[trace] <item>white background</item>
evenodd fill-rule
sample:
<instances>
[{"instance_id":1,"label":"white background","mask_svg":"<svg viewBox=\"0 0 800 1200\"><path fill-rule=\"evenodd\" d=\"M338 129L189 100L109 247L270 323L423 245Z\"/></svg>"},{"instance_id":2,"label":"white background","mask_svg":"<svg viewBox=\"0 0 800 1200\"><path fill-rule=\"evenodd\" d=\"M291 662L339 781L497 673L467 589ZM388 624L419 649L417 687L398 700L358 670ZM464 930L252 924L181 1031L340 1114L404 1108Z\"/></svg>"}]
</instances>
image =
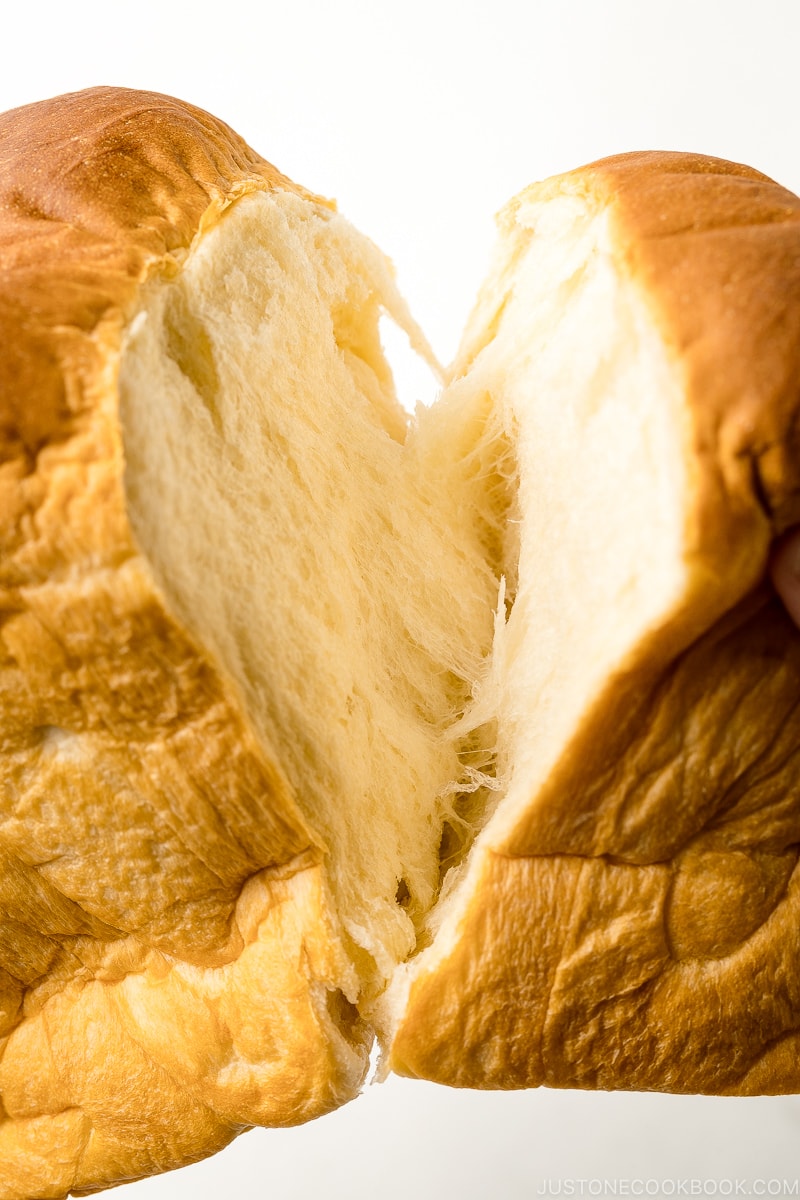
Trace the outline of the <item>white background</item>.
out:
<instances>
[{"instance_id":1,"label":"white background","mask_svg":"<svg viewBox=\"0 0 800 1200\"><path fill-rule=\"evenodd\" d=\"M337 198L342 210L395 260L402 289L442 360L449 360L490 252L493 212L530 181L610 153L637 148L689 149L745 161L800 191L799 91L800 0L670 0L606 0L439 2L239 2L19 3L2 6L0 110L100 82L147 88L178 95L224 118L279 168L312 189ZM741 1100L568 1093L471 1094L398 1080L376 1087L345 1110L298 1130L250 1132L214 1160L120 1191L120 1200L174 1200L209 1196L348 1199L529 1197L558 1190L561 1180L661 1180L664 1194L679 1193L679 1180L705 1180L705 1193L723 1194L740 1179L800 1178L800 1099ZM431 385L403 362L397 372L405 401L411 405Z\"/></svg>"}]
</instances>

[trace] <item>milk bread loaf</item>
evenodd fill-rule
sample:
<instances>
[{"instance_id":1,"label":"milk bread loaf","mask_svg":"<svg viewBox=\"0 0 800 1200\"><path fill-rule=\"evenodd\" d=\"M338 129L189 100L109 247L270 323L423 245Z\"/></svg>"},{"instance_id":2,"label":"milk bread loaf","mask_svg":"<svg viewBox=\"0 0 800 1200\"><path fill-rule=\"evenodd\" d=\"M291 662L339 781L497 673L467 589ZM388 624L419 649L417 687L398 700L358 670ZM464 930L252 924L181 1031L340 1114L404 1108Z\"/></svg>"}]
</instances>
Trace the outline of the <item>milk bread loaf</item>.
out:
<instances>
[{"instance_id":1,"label":"milk bread loaf","mask_svg":"<svg viewBox=\"0 0 800 1200\"><path fill-rule=\"evenodd\" d=\"M797 1091L800 1014L797 847L800 842L800 637L763 581L771 539L800 519L798 426L800 321L800 200L751 169L687 154L638 154L608 160L527 190L502 214L500 247L440 399L410 420L397 401L378 326L385 313L432 359L396 288L390 263L325 201L290 182L213 117L170 97L101 87L0 117L0 731L2 750L0 1196L58 1198L174 1167L215 1151L247 1126L297 1124L346 1102L362 1087L376 1031L386 1069L469 1087L578 1086L739 1093Z\"/></svg>"}]
</instances>

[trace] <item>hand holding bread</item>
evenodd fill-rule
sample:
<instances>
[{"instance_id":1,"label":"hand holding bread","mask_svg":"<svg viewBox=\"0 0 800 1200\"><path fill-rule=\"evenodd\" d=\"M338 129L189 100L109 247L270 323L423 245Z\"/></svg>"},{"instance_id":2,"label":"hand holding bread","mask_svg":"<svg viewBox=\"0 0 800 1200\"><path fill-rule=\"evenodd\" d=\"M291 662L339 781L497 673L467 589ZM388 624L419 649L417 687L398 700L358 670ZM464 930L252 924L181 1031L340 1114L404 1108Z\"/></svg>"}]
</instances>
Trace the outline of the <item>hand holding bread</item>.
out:
<instances>
[{"instance_id":1,"label":"hand holding bread","mask_svg":"<svg viewBox=\"0 0 800 1200\"><path fill-rule=\"evenodd\" d=\"M65 1195L168 1169L215 1151L250 1124L286 1125L316 1117L358 1094L377 1035L386 1069L467 1087L602 1087L749 1094L799 1088L800 635L765 582L771 543L800 520L800 200L752 169L691 154L635 154L609 159L525 190L500 216L500 246L437 405L409 420L397 402L377 323L387 313L429 357L384 256L325 201L289 181L214 117L163 95L97 88L4 115L0 219L0 726L3 738L0 1192L9 1197Z\"/></svg>"}]
</instances>

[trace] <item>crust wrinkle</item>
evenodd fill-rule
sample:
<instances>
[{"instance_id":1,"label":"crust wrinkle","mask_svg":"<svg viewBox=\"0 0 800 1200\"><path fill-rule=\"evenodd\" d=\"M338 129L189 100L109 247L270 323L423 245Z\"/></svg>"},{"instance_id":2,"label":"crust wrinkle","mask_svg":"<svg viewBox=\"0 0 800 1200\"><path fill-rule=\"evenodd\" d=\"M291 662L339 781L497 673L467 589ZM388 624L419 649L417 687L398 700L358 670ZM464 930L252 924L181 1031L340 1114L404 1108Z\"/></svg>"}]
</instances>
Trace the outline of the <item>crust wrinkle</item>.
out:
<instances>
[{"instance_id":1,"label":"crust wrinkle","mask_svg":"<svg viewBox=\"0 0 800 1200\"><path fill-rule=\"evenodd\" d=\"M57 1124L67 1109L82 1112L79 1135L85 1149L71 1151L78 1165L70 1187L99 1186L177 1166L221 1147L243 1127L255 1123L293 1125L336 1107L361 1084L367 1065L368 1036L361 1024L350 1025L348 1041L333 1023L321 992L337 989L348 976L351 995L356 985L351 969L335 946L319 868L300 865L297 873L286 878L263 872L249 880L237 902L236 922L243 944L237 957L222 966L200 968L152 950L121 978L69 982L6 1038L0 1072L7 1122L0 1130L9 1152L2 1160L11 1186L17 1186L17 1166L27 1161L26 1129L42 1129L45 1118ZM62 1178L49 1162L42 1179ZM70 1051L77 1037L84 1049L79 1060ZM91 1139L86 1138L86 1121L91 1122Z\"/></svg>"},{"instance_id":2,"label":"crust wrinkle","mask_svg":"<svg viewBox=\"0 0 800 1200\"><path fill-rule=\"evenodd\" d=\"M741 1094L792 1090L798 1077L797 1066L778 1045L792 1046L798 1030L798 951L792 931L800 914L800 876L795 869L790 887L762 923L725 955L675 961L667 938L665 912L672 871L669 866L633 866L570 857L502 859L487 854L480 873L481 900L466 914L452 953L430 973L420 972L412 984L406 1017L391 1048L393 1069L457 1086L500 1087L560 1086ZM690 1010L692 1023L676 1022L675 1013ZM787 1076L769 1076L769 1066L789 1068ZM760 980L775 974L775 986L764 987ZM553 936L553 913L558 919L559 936Z\"/></svg>"}]
</instances>

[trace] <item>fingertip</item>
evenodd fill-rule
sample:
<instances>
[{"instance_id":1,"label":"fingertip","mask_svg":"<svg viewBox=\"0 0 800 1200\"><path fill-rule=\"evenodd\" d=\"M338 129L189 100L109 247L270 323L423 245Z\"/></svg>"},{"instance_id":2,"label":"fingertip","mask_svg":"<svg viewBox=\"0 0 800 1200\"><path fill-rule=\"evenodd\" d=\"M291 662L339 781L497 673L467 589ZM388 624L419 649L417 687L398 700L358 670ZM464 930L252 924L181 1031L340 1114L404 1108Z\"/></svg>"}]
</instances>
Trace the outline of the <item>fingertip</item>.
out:
<instances>
[{"instance_id":1,"label":"fingertip","mask_svg":"<svg viewBox=\"0 0 800 1200\"><path fill-rule=\"evenodd\" d=\"M771 554L769 570L774 585L792 619L800 626L800 525L790 530L777 541Z\"/></svg>"}]
</instances>

